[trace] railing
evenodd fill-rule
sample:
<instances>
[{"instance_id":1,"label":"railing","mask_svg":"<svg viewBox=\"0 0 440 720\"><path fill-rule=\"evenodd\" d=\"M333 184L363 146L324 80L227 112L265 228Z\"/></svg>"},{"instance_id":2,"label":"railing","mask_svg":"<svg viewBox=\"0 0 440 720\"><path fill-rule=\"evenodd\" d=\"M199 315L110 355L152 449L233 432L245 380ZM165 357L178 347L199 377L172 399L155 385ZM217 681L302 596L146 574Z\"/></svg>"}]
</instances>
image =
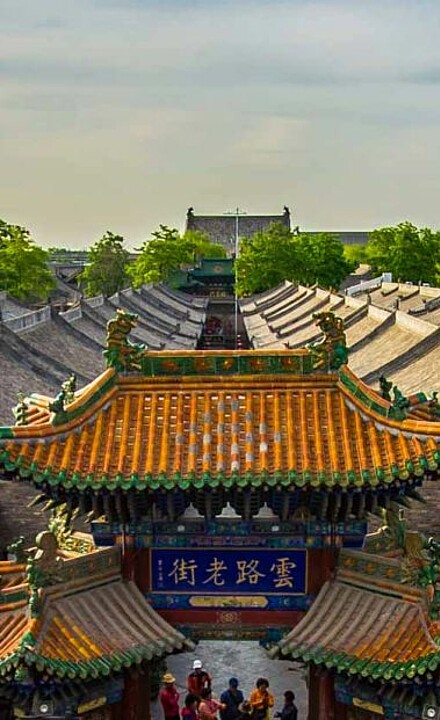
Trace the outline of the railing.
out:
<instances>
[{"instance_id":1,"label":"railing","mask_svg":"<svg viewBox=\"0 0 440 720\"><path fill-rule=\"evenodd\" d=\"M383 275L369 280L363 281L361 279L360 283L359 283L350 287L346 289L346 295L351 296L370 290L377 289L375 288L381 287L383 280Z\"/></svg>"},{"instance_id":2,"label":"railing","mask_svg":"<svg viewBox=\"0 0 440 720\"><path fill-rule=\"evenodd\" d=\"M104 297L103 295L99 295L94 297L85 299L86 304L88 304L91 308L95 308L100 306L104 304Z\"/></svg>"},{"instance_id":3,"label":"railing","mask_svg":"<svg viewBox=\"0 0 440 720\"><path fill-rule=\"evenodd\" d=\"M15 332L19 332L28 329L46 321L50 320L51 314L51 310L50 306L45 306L44 308L24 314L20 316L4 320L4 325L9 329Z\"/></svg>"},{"instance_id":4,"label":"railing","mask_svg":"<svg viewBox=\"0 0 440 720\"><path fill-rule=\"evenodd\" d=\"M68 322L70 323L75 321L81 319L82 315L82 310L80 304L76 307L71 308L66 311L58 313L60 316Z\"/></svg>"}]
</instances>

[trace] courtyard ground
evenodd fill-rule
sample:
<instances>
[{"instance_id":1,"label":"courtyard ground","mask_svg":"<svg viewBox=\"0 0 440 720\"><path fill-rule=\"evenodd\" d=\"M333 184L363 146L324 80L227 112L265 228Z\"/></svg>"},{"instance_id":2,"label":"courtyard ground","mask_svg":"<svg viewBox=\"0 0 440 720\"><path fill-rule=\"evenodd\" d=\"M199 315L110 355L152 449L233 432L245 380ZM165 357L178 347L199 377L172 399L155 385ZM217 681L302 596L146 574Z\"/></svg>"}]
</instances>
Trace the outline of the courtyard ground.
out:
<instances>
[{"instance_id":1,"label":"courtyard ground","mask_svg":"<svg viewBox=\"0 0 440 720\"><path fill-rule=\"evenodd\" d=\"M257 642L247 641L201 641L194 652L172 656L167 659L168 670L174 674L182 705L186 692L186 677L192 669L193 660L197 658L203 661L203 666L213 677L213 696L218 697L227 686L229 678L234 676L238 678L240 687L246 698L254 687L256 679L261 676L268 678L271 690L275 697L275 710L280 710L283 703L283 691L294 690L299 711L299 720L307 720L307 688L305 682L305 673L301 665L291 661L270 659L264 649ZM162 720L163 716L159 704L155 702L152 709L152 720Z\"/></svg>"}]
</instances>

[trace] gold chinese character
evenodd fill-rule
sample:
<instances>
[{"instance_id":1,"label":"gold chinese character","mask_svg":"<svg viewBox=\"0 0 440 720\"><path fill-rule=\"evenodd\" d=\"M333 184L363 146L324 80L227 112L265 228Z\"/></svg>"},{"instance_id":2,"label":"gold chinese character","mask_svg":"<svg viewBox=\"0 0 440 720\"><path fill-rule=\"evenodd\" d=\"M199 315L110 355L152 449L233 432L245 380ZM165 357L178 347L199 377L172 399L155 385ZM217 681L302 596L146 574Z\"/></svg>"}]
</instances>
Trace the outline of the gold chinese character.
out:
<instances>
[{"instance_id":1,"label":"gold chinese character","mask_svg":"<svg viewBox=\"0 0 440 720\"><path fill-rule=\"evenodd\" d=\"M197 563L193 560L186 561L185 559L182 558L174 560L172 571L168 575L168 577L173 577L175 584L177 584L185 582L193 586L195 585L195 572L197 568Z\"/></svg>"},{"instance_id":2,"label":"gold chinese character","mask_svg":"<svg viewBox=\"0 0 440 720\"><path fill-rule=\"evenodd\" d=\"M227 570L227 567L224 561L214 557L205 572L211 573L207 579L202 583L204 584L212 582L217 586L221 586L225 584L225 580L221 577L221 573Z\"/></svg>"},{"instance_id":3,"label":"gold chinese character","mask_svg":"<svg viewBox=\"0 0 440 720\"><path fill-rule=\"evenodd\" d=\"M254 585L258 583L260 578L265 577L265 574L258 571L258 566L260 561L255 559L248 561L243 560L241 561L237 561L238 578L237 576L236 584L240 584L244 582L248 582Z\"/></svg>"},{"instance_id":4,"label":"gold chinese character","mask_svg":"<svg viewBox=\"0 0 440 720\"><path fill-rule=\"evenodd\" d=\"M276 562L271 566L271 572L275 572L276 576L274 580L275 587L278 588L288 587L292 588L294 585L294 580L291 573L296 566L297 565L286 557L283 558L278 558Z\"/></svg>"}]
</instances>

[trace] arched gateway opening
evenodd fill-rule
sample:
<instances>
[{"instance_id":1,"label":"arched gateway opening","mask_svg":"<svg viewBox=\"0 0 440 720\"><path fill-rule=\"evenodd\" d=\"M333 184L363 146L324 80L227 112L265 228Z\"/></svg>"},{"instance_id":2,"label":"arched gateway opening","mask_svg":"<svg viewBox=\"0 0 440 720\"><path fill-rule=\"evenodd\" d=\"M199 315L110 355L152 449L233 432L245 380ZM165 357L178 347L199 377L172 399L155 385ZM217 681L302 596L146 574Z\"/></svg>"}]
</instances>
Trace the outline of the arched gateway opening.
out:
<instances>
[{"instance_id":1,"label":"arched gateway opening","mask_svg":"<svg viewBox=\"0 0 440 720\"><path fill-rule=\"evenodd\" d=\"M257 641L235 640L214 641L210 640L201 640L194 651L169 657L166 665L176 679L176 687L183 697L186 692L186 677L192 668L194 659L200 659L213 678L213 693L217 697L226 689L230 678L235 676L239 681L239 687L247 698L258 677L267 677L270 683L270 688L275 697L275 711L280 710L282 706L283 694L286 690L293 690L295 694L295 702L299 711L299 718L307 718L308 705L307 674L306 668L302 664L292 661L273 659L269 658L265 650ZM152 720L164 720L160 705L157 701L152 705Z\"/></svg>"},{"instance_id":2,"label":"arched gateway opening","mask_svg":"<svg viewBox=\"0 0 440 720\"><path fill-rule=\"evenodd\" d=\"M440 664L434 620L439 614L439 547L407 532L396 506L415 496L424 476L436 476L440 458L439 403L419 394L409 399L396 392L393 402L369 388L349 370L342 321L327 311L317 317L325 339L301 350L152 351L127 340L136 316L121 311L109 324L106 372L76 394L67 384L54 401L38 396L22 401L16 426L0 429L0 461L6 472L30 477L50 504L93 517L92 530L98 549L74 566L67 560L60 567L53 551L46 563L43 547L22 583L23 564L3 569L15 573L22 625L15 625L14 653L0 656L0 669L13 688L48 693L55 682L62 704L66 689L85 684L96 693L81 708L104 698L107 720L147 720L150 713L145 690L158 658L191 648L196 640L209 665L223 657L216 690L230 672L246 678L248 692L258 652L245 643L259 641L267 646L275 669L302 659L308 666L308 720L389 717L406 719L408 706L422 712L425 699L437 706L435 675ZM387 512L387 527L365 541L367 512ZM182 663L181 682L186 659L170 658L169 663ZM61 567L65 588L57 587ZM232 639L235 645L215 645ZM105 694L98 695L104 677Z\"/></svg>"}]
</instances>

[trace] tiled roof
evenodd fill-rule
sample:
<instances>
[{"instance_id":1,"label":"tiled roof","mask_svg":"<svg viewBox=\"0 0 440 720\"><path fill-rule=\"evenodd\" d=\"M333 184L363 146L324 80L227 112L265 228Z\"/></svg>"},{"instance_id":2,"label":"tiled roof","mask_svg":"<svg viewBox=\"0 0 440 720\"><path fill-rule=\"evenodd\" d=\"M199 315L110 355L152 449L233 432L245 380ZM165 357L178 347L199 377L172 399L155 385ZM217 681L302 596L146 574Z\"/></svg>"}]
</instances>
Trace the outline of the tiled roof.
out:
<instances>
[{"instance_id":1,"label":"tiled roof","mask_svg":"<svg viewBox=\"0 0 440 720\"><path fill-rule=\"evenodd\" d=\"M313 605L303 619L278 645L282 655L325 666L340 672L374 679L397 680L423 675L429 671L435 671L440 665L440 652L421 605L416 598L408 599L353 586L338 580L325 584Z\"/></svg>"},{"instance_id":2,"label":"tiled roof","mask_svg":"<svg viewBox=\"0 0 440 720\"><path fill-rule=\"evenodd\" d=\"M436 472L440 461L440 423L410 419L399 421L389 418L390 405L343 367L338 375L313 373L307 352L202 351L148 354L149 375L119 375L110 369L79 393L63 413L55 414L39 410L38 423L0 429L0 463L25 475L33 475L35 482L84 489L151 489L260 486L350 488L396 486Z\"/></svg>"},{"instance_id":3,"label":"tiled roof","mask_svg":"<svg viewBox=\"0 0 440 720\"><path fill-rule=\"evenodd\" d=\"M37 671L72 679L104 676L126 667L169 654L176 650L192 648L192 643L160 617L147 602L134 583L123 581L117 572L97 572L95 568L93 580L88 577L61 584L42 589L40 617L31 617L27 604L27 584L16 578L17 585L2 587L0 609L0 675L4 676L21 667L34 667ZM24 567L0 562L2 577L8 564L18 572ZM108 549L94 554L109 553Z\"/></svg>"},{"instance_id":4,"label":"tiled roof","mask_svg":"<svg viewBox=\"0 0 440 720\"><path fill-rule=\"evenodd\" d=\"M195 214L192 212L187 213L186 228L187 231L199 231L207 234L211 241L224 246L227 252L231 253L234 249L234 242L236 231L236 217L234 214L204 215ZM240 237L249 237L257 232L267 230L273 223L281 223L290 229L290 215L286 207L283 214L263 215L256 215L248 214L240 215L238 221L238 229Z\"/></svg>"}]
</instances>

